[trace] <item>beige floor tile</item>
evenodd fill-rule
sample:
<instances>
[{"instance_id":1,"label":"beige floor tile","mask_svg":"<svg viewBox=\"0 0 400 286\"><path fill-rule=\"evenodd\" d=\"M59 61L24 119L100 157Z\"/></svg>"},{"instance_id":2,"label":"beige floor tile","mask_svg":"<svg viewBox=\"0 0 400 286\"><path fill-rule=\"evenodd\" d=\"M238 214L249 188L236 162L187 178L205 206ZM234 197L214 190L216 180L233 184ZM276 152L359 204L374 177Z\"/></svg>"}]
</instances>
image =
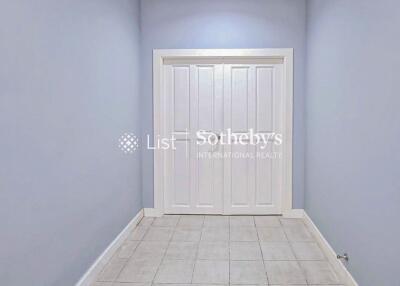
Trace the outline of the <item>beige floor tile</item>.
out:
<instances>
[{"instance_id":1,"label":"beige floor tile","mask_svg":"<svg viewBox=\"0 0 400 286\"><path fill-rule=\"evenodd\" d=\"M202 230L198 228L182 227L178 228L176 228L174 232L172 237L172 241L185 241L189 242L194 241L192 242L200 241L201 236L201 232Z\"/></svg>"},{"instance_id":2,"label":"beige floor tile","mask_svg":"<svg viewBox=\"0 0 400 286\"><path fill-rule=\"evenodd\" d=\"M179 221L177 225L177 227L185 227L198 228L202 228L204 221L204 216L194 215L184 215L186 216L181 216Z\"/></svg>"},{"instance_id":3,"label":"beige floor tile","mask_svg":"<svg viewBox=\"0 0 400 286\"><path fill-rule=\"evenodd\" d=\"M229 284L228 283L224 284L201 284L183 283L178 284L174 283L153 283L152 286L229 286Z\"/></svg>"},{"instance_id":4,"label":"beige floor tile","mask_svg":"<svg viewBox=\"0 0 400 286\"><path fill-rule=\"evenodd\" d=\"M230 286L267 286L270 284L266 283L252 284L238 284L230 283ZM275 286L277 285L272 285ZM278 286L280 286L279 284ZM291 286L293 286L292 284Z\"/></svg>"},{"instance_id":5,"label":"beige floor tile","mask_svg":"<svg viewBox=\"0 0 400 286\"><path fill-rule=\"evenodd\" d=\"M204 241L229 241L229 228L211 227L204 227L202 230L201 240Z\"/></svg>"},{"instance_id":6,"label":"beige floor tile","mask_svg":"<svg viewBox=\"0 0 400 286\"><path fill-rule=\"evenodd\" d=\"M233 260L262 260L262 258L260 246L258 241L256 242L231 242L230 245L230 259Z\"/></svg>"},{"instance_id":7,"label":"beige floor tile","mask_svg":"<svg viewBox=\"0 0 400 286\"><path fill-rule=\"evenodd\" d=\"M323 253L316 242L294 242L293 241L292 246L295 256L298 260L324 260L325 258Z\"/></svg>"},{"instance_id":8,"label":"beige floor tile","mask_svg":"<svg viewBox=\"0 0 400 286\"><path fill-rule=\"evenodd\" d=\"M282 284L284 285L289 284L293 284L306 285L307 283L304 275L302 270L299 265L296 261L265 261L265 266L268 278L270 284L274 285L275 284Z\"/></svg>"},{"instance_id":9,"label":"beige floor tile","mask_svg":"<svg viewBox=\"0 0 400 286\"><path fill-rule=\"evenodd\" d=\"M128 239L129 240L138 240L138 241L142 240L148 229L148 227L142 226L138 226L129 234Z\"/></svg>"},{"instance_id":10,"label":"beige floor tile","mask_svg":"<svg viewBox=\"0 0 400 286\"><path fill-rule=\"evenodd\" d=\"M131 257L130 259L141 260L148 260L157 259L155 260L161 259L164 255L168 246L168 242L152 241L142 241L137 247L134 253Z\"/></svg>"},{"instance_id":11,"label":"beige floor tile","mask_svg":"<svg viewBox=\"0 0 400 286\"><path fill-rule=\"evenodd\" d=\"M301 261L300 264L302 268L305 272L308 283L313 284L340 284L339 278L333 270L329 263L325 261Z\"/></svg>"},{"instance_id":12,"label":"beige floor tile","mask_svg":"<svg viewBox=\"0 0 400 286\"><path fill-rule=\"evenodd\" d=\"M149 226L153 223L154 219L153 217L143 217L141 221L140 221L138 225L141 226Z\"/></svg>"},{"instance_id":13,"label":"beige floor tile","mask_svg":"<svg viewBox=\"0 0 400 286\"><path fill-rule=\"evenodd\" d=\"M117 258L115 255L106 265L102 271L100 273L97 278L97 281L107 281L111 282L115 280L121 271L125 266L128 260L127 259Z\"/></svg>"},{"instance_id":14,"label":"beige floor tile","mask_svg":"<svg viewBox=\"0 0 400 286\"><path fill-rule=\"evenodd\" d=\"M170 227L150 227L143 238L144 241L169 241L173 235L174 229Z\"/></svg>"},{"instance_id":15,"label":"beige floor tile","mask_svg":"<svg viewBox=\"0 0 400 286\"><path fill-rule=\"evenodd\" d=\"M133 254L138 245L139 245L140 241L134 241L126 240L123 244L119 249L117 255L120 258L130 258Z\"/></svg>"},{"instance_id":16,"label":"beige floor tile","mask_svg":"<svg viewBox=\"0 0 400 286\"><path fill-rule=\"evenodd\" d=\"M292 226L290 227L284 227L284 230L289 241L295 242L299 242L314 241L314 239L310 232L308 230L306 226Z\"/></svg>"},{"instance_id":17,"label":"beige floor tile","mask_svg":"<svg viewBox=\"0 0 400 286\"><path fill-rule=\"evenodd\" d=\"M197 259L202 260L229 260L229 242L227 241L217 241L215 242L201 241L199 245L197 257Z\"/></svg>"},{"instance_id":18,"label":"beige floor tile","mask_svg":"<svg viewBox=\"0 0 400 286\"><path fill-rule=\"evenodd\" d=\"M255 227L232 227L231 225L230 230L230 241L258 241L258 239L257 232Z\"/></svg>"},{"instance_id":19,"label":"beige floor tile","mask_svg":"<svg viewBox=\"0 0 400 286\"><path fill-rule=\"evenodd\" d=\"M255 216L254 218L256 227L281 227L281 224L279 218L275 216Z\"/></svg>"},{"instance_id":20,"label":"beige floor tile","mask_svg":"<svg viewBox=\"0 0 400 286\"><path fill-rule=\"evenodd\" d=\"M127 264L123 269L120 274L116 280L118 282L152 282L156 274L158 268L161 262L161 258L155 258L150 260L136 260L130 259Z\"/></svg>"},{"instance_id":21,"label":"beige floor tile","mask_svg":"<svg viewBox=\"0 0 400 286\"><path fill-rule=\"evenodd\" d=\"M338 276L330 265L302 219L288 219L275 216L185 216L166 215L160 218L143 218L136 228L131 232L127 239L100 273L92 286L220 286L224 285L241 286L267 286L269 278L270 285L281 286L292 285L304 285L308 282L310 286L330 285L341 286Z\"/></svg>"},{"instance_id":22,"label":"beige floor tile","mask_svg":"<svg viewBox=\"0 0 400 286\"><path fill-rule=\"evenodd\" d=\"M263 228L257 228L258 236L260 241L267 242L278 242L287 241L287 239L284 231L282 228L272 227L265 227Z\"/></svg>"},{"instance_id":23,"label":"beige floor tile","mask_svg":"<svg viewBox=\"0 0 400 286\"><path fill-rule=\"evenodd\" d=\"M230 284L263 284L267 283L267 277L265 272L264 265L262 261L230 261Z\"/></svg>"},{"instance_id":24,"label":"beige floor tile","mask_svg":"<svg viewBox=\"0 0 400 286\"><path fill-rule=\"evenodd\" d=\"M229 261L204 260L197 260L196 263L193 276L193 283L212 284L222 284L229 283Z\"/></svg>"},{"instance_id":25,"label":"beige floor tile","mask_svg":"<svg viewBox=\"0 0 400 286\"><path fill-rule=\"evenodd\" d=\"M165 255L164 259L169 260L194 260L197 254L198 242L171 242L169 245Z\"/></svg>"},{"instance_id":26,"label":"beige floor tile","mask_svg":"<svg viewBox=\"0 0 400 286\"><path fill-rule=\"evenodd\" d=\"M113 286L113 283L111 282L95 282L91 284L89 285L91 286Z\"/></svg>"},{"instance_id":27,"label":"beige floor tile","mask_svg":"<svg viewBox=\"0 0 400 286\"><path fill-rule=\"evenodd\" d=\"M264 261L265 260L295 260L295 257L291 247L289 243L287 242L262 242L260 243Z\"/></svg>"},{"instance_id":28,"label":"beige floor tile","mask_svg":"<svg viewBox=\"0 0 400 286\"><path fill-rule=\"evenodd\" d=\"M205 216L204 225L204 227L216 227L229 228L229 217L225 216Z\"/></svg>"},{"instance_id":29,"label":"beige floor tile","mask_svg":"<svg viewBox=\"0 0 400 286\"><path fill-rule=\"evenodd\" d=\"M193 284L189 283L178 283L180 284L174 283L153 283L152 286L194 286Z\"/></svg>"},{"instance_id":30,"label":"beige floor tile","mask_svg":"<svg viewBox=\"0 0 400 286\"><path fill-rule=\"evenodd\" d=\"M121 282L115 282L111 285L114 286L151 286L151 283L141 283L127 282L129 283Z\"/></svg>"},{"instance_id":31,"label":"beige floor tile","mask_svg":"<svg viewBox=\"0 0 400 286\"><path fill-rule=\"evenodd\" d=\"M152 226L159 227L175 227L177 224L180 218L180 216L161 216L163 217L159 217L155 218L153 222L152 221Z\"/></svg>"},{"instance_id":32,"label":"beige floor tile","mask_svg":"<svg viewBox=\"0 0 400 286\"><path fill-rule=\"evenodd\" d=\"M254 221L254 217L252 216L232 216L228 219L230 219L230 226L233 227L253 227L255 226Z\"/></svg>"},{"instance_id":33,"label":"beige floor tile","mask_svg":"<svg viewBox=\"0 0 400 286\"><path fill-rule=\"evenodd\" d=\"M154 280L155 283L190 283L192 278L193 271L194 265L194 261L176 260L164 260L160 267Z\"/></svg>"},{"instance_id":34,"label":"beige floor tile","mask_svg":"<svg viewBox=\"0 0 400 286\"><path fill-rule=\"evenodd\" d=\"M286 227L290 227L303 226L305 225L303 219L291 218L280 218L280 223L281 221L282 226Z\"/></svg>"}]
</instances>

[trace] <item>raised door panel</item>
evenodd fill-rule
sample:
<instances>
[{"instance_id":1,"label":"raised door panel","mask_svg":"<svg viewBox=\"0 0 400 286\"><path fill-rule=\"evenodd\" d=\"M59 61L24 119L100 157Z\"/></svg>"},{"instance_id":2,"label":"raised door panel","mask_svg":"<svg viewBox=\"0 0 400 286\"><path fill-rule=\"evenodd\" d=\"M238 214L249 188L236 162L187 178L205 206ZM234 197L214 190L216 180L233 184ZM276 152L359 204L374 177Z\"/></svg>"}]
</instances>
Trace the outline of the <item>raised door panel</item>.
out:
<instances>
[{"instance_id":1,"label":"raised door panel","mask_svg":"<svg viewBox=\"0 0 400 286\"><path fill-rule=\"evenodd\" d=\"M166 127L166 134L164 134L166 138L175 138L172 147L165 151L166 161L165 179L166 185L166 192L164 193L165 209L190 209L191 203L191 194L190 192L192 176L192 168L190 158L190 154L192 151L191 137L187 134L191 124L190 115L190 66L168 66L164 67L166 102L166 111L168 118L165 123Z\"/></svg>"},{"instance_id":2,"label":"raised door panel","mask_svg":"<svg viewBox=\"0 0 400 286\"><path fill-rule=\"evenodd\" d=\"M249 126L248 123L248 110L250 97L249 90L249 84L248 80L249 72L247 66L240 66L238 67L232 67L231 72L231 102L230 100L231 108L231 125L232 131L237 132L247 132Z\"/></svg>"},{"instance_id":3,"label":"raised door panel","mask_svg":"<svg viewBox=\"0 0 400 286\"><path fill-rule=\"evenodd\" d=\"M255 70L256 72L256 98L257 102L256 104L257 108L256 119L257 123L256 130L260 133L268 133L274 131L274 110L273 106L274 100L274 66L257 66ZM258 207L269 206L273 205L273 162L274 158L270 158L273 151L272 141L267 146L257 146L257 153L259 158L255 161L256 167L256 173L255 206Z\"/></svg>"},{"instance_id":4,"label":"raised door panel","mask_svg":"<svg viewBox=\"0 0 400 286\"><path fill-rule=\"evenodd\" d=\"M188 66L177 67L173 67L173 98L174 114L173 112L174 120L174 131L179 131L184 132L190 128L190 70Z\"/></svg>"},{"instance_id":5,"label":"raised door panel","mask_svg":"<svg viewBox=\"0 0 400 286\"><path fill-rule=\"evenodd\" d=\"M257 118L257 132L271 132L273 128L273 73L273 67L264 67L256 67L256 82Z\"/></svg>"},{"instance_id":6,"label":"raised door panel","mask_svg":"<svg viewBox=\"0 0 400 286\"><path fill-rule=\"evenodd\" d=\"M254 146L249 145L247 141L244 145L239 143L239 136L248 135L251 128L255 126L255 111L254 74L254 67L247 65L238 65L225 65L224 70L224 127L225 131L231 130L231 140L224 147L224 210L226 214L237 213L242 213L251 209L254 204L254 157Z\"/></svg>"},{"instance_id":7,"label":"raised door panel","mask_svg":"<svg viewBox=\"0 0 400 286\"><path fill-rule=\"evenodd\" d=\"M174 183L172 188L173 192L172 203L173 201L173 206L190 207L190 181L191 177L190 170L190 158L188 155L188 145L186 140L177 140L175 143L175 150L173 150L173 181Z\"/></svg>"},{"instance_id":8,"label":"raised door panel","mask_svg":"<svg viewBox=\"0 0 400 286\"><path fill-rule=\"evenodd\" d=\"M198 103L196 107L195 117L193 120L195 129L194 133L200 130L205 131L210 135L217 133L222 125L222 65L195 65L194 72L195 77L193 91L193 101ZM222 165L222 161L216 156L219 151L218 146L213 146L208 144L202 145L196 144L195 167L195 171L196 183L194 187L194 199L193 204L194 212L199 213L222 213L222 199L223 199L221 179L223 175Z\"/></svg>"}]
</instances>

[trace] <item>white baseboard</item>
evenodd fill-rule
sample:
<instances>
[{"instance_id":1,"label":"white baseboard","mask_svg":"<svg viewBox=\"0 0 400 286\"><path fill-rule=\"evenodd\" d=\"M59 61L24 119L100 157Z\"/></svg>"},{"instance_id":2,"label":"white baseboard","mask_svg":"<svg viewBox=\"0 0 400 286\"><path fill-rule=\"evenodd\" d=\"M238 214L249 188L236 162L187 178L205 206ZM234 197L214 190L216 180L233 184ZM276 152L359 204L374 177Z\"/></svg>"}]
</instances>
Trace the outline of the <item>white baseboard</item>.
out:
<instances>
[{"instance_id":1,"label":"white baseboard","mask_svg":"<svg viewBox=\"0 0 400 286\"><path fill-rule=\"evenodd\" d=\"M282 213L282 216L286 218L303 218L304 216L304 210L302 209L292 209L290 210ZM154 208L143 208L143 216L146 217L160 217L163 215L158 209Z\"/></svg>"},{"instance_id":2,"label":"white baseboard","mask_svg":"<svg viewBox=\"0 0 400 286\"><path fill-rule=\"evenodd\" d=\"M97 276L108 262L117 250L123 243L130 233L136 226L139 223L143 216L143 209L141 209L136 215L120 233L110 244L96 260L93 264L82 277L75 286L88 286L95 282Z\"/></svg>"},{"instance_id":3,"label":"white baseboard","mask_svg":"<svg viewBox=\"0 0 400 286\"><path fill-rule=\"evenodd\" d=\"M154 208L145 208L143 209L144 211L144 216L147 217L161 217L162 215L162 213L158 210Z\"/></svg>"},{"instance_id":4,"label":"white baseboard","mask_svg":"<svg viewBox=\"0 0 400 286\"><path fill-rule=\"evenodd\" d=\"M282 216L286 218L303 218L304 216L304 210L302 209L293 209L289 211L283 213ZM163 214L158 210L154 208L144 208L144 216L147 217L161 217Z\"/></svg>"},{"instance_id":5,"label":"white baseboard","mask_svg":"<svg viewBox=\"0 0 400 286\"><path fill-rule=\"evenodd\" d=\"M305 222L309 229L313 234L317 241L317 242L323 251L331 265L335 268L334 269L339 275L340 280L347 286L358 286L358 284L355 280L342 262L336 257L337 255L326 239L325 239L317 227L305 211L303 213Z\"/></svg>"},{"instance_id":6,"label":"white baseboard","mask_svg":"<svg viewBox=\"0 0 400 286\"><path fill-rule=\"evenodd\" d=\"M284 212L283 212L282 216L285 218L303 218L304 216L304 210L302 209L291 209L291 210Z\"/></svg>"}]
</instances>

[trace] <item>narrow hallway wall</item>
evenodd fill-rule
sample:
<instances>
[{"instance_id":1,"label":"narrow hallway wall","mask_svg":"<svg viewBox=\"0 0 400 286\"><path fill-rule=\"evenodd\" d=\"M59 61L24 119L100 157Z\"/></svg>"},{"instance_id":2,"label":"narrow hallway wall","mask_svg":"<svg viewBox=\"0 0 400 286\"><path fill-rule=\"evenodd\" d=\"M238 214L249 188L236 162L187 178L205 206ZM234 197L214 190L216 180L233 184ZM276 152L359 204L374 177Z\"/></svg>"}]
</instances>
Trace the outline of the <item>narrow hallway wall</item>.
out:
<instances>
[{"instance_id":1,"label":"narrow hallway wall","mask_svg":"<svg viewBox=\"0 0 400 286\"><path fill-rule=\"evenodd\" d=\"M140 153L127 155L118 150L118 138L124 131L140 134L139 79L139 2L131 0L98 0L80 1L74 0L44 1L15 0L1 1L0 8L0 215L1 226L0 267L1 285L14 286L73 286L94 261L127 224L142 206L141 190Z\"/></svg>"},{"instance_id":2,"label":"narrow hallway wall","mask_svg":"<svg viewBox=\"0 0 400 286\"><path fill-rule=\"evenodd\" d=\"M350 257L348 267L360 286L389 286L400 285L399 264L400 247L398 242L400 234L399 219L400 193L400 154L399 150L400 134L399 92L400 86L400 5L398 1L390 0L381 1L363 0L356 1L336 0L310 0L308 4L308 49L306 107L307 119L305 208L326 238L338 253L348 252Z\"/></svg>"}]
</instances>

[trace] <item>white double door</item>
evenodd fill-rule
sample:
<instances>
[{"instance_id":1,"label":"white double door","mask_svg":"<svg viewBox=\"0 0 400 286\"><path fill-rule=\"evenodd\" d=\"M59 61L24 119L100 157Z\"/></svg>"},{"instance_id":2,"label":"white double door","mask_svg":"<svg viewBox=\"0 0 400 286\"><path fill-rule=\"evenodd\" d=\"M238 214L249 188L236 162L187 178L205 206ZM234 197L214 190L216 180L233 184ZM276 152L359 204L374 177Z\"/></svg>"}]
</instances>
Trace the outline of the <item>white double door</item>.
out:
<instances>
[{"instance_id":1,"label":"white double door","mask_svg":"<svg viewBox=\"0 0 400 286\"><path fill-rule=\"evenodd\" d=\"M250 136L250 132L261 134L282 134L282 63L252 63L248 64L219 62L221 63L173 63L164 65L165 124L166 136L174 138L174 147L165 151L165 165L164 212L171 214L281 214L282 180L282 146L270 140L268 144L251 144L245 140L240 144L232 139L235 135L246 134ZM204 143L204 138L210 139L212 144ZM229 141L227 134L229 129L232 136ZM199 137L199 130L203 134Z\"/></svg>"}]
</instances>

